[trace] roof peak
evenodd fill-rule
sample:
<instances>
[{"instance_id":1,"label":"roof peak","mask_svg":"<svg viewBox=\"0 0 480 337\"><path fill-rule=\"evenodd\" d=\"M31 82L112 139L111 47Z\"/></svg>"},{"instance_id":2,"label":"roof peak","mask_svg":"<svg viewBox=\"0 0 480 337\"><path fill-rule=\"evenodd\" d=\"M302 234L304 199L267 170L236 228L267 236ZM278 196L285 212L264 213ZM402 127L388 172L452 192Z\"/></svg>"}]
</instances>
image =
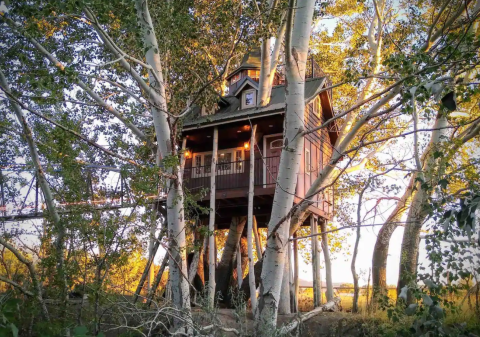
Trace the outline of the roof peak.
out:
<instances>
[{"instance_id":1,"label":"roof peak","mask_svg":"<svg viewBox=\"0 0 480 337\"><path fill-rule=\"evenodd\" d=\"M259 47L255 47L246 53L243 57L240 65L227 76L227 79L231 78L234 75L240 71L246 69L260 69L261 67L261 50Z\"/></svg>"}]
</instances>

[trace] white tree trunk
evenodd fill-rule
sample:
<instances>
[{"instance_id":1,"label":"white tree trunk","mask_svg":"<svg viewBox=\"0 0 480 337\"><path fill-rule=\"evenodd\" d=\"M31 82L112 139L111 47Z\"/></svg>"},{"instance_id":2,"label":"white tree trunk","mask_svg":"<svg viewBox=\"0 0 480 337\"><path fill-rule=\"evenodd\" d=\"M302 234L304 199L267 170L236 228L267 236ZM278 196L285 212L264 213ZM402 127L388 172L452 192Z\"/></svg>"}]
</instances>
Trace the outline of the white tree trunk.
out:
<instances>
[{"instance_id":1,"label":"white tree trunk","mask_svg":"<svg viewBox=\"0 0 480 337\"><path fill-rule=\"evenodd\" d=\"M422 182L416 182L416 191L412 198L412 200L407 217L405 229L402 242L402 252L399 269L399 279L397 289L399 291L405 286L410 283L411 279L415 279L417 268L417 260L420 237L420 232L423 222L428 214L428 208L424 206L430 196L430 192L421 187ZM430 150L425 160L421 176L427 184L436 185L436 178L438 173L437 160L434 155L435 149L444 141L448 131L447 127L448 123L447 119L443 112L439 110L430 142L431 146L426 149ZM408 303L412 299L409 296Z\"/></svg>"},{"instance_id":2,"label":"white tree trunk","mask_svg":"<svg viewBox=\"0 0 480 337\"><path fill-rule=\"evenodd\" d=\"M215 185L216 177L216 167L218 148L218 128L214 127L212 156L211 169L210 176L211 174L210 185L210 205L209 224L208 228L209 232L209 259L208 263L209 267L208 295L208 305L213 309L215 302L215 289L216 285L215 280L216 256L216 248L214 232L215 228L215 193L216 189Z\"/></svg>"},{"instance_id":3,"label":"white tree trunk","mask_svg":"<svg viewBox=\"0 0 480 337\"><path fill-rule=\"evenodd\" d=\"M261 66L259 82L258 98L257 99L258 103L257 105L261 107L268 105L270 100L271 86L271 76L273 76L271 69L271 61L270 46L271 38L265 38L262 43L261 52Z\"/></svg>"},{"instance_id":4,"label":"white tree trunk","mask_svg":"<svg viewBox=\"0 0 480 337\"><path fill-rule=\"evenodd\" d=\"M55 244L58 279L62 285L61 293L64 298L61 300L66 300L67 290L67 286L66 277L64 269L64 254L65 228L58 213L50 187L46 179L45 174L33 137L33 133L24 115L21 107L16 102L11 102L13 109L18 121L22 128L23 133L27 142L29 150L35 169L36 176L44 197L47 208L56 229L56 237ZM0 83L7 93L12 94L8 83L1 68L0 69Z\"/></svg>"},{"instance_id":5,"label":"white tree trunk","mask_svg":"<svg viewBox=\"0 0 480 337\"><path fill-rule=\"evenodd\" d=\"M253 247L253 238L252 236L254 228L256 231L256 220L253 214L254 189L255 155L255 136L257 125L253 125L250 141L250 155L249 180L248 203L248 215L247 240L248 250L249 272L249 282L251 305L252 312L256 317L257 313L257 302L255 280L254 266ZM257 256L261 256L261 251L259 252L259 244L256 239L257 245Z\"/></svg>"},{"instance_id":6,"label":"white tree trunk","mask_svg":"<svg viewBox=\"0 0 480 337\"><path fill-rule=\"evenodd\" d=\"M293 205L293 202L304 142L304 138L298 135L304 130L304 111L305 107L304 94L305 73L311 26L314 8L314 1L298 0L293 21L292 17L294 8L290 8L289 21L289 28L293 26L286 45L286 76L287 80L286 91L286 109L284 125L284 144L281 154L277 183L282 188L276 187L270 220L268 225L269 235L266 246L262 271L259 309L260 315L258 334L262 336L269 335L276 326L278 308L284 268L287 243L289 235L289 221L283 220ZM274 229L282 221L275 234L270 236Z\"/></svg>"},{"instance_id":7,"label":"white tree trunk","mask_svg":"<svg viewBox=\"0 0 480 337\"><path fill-rule=\"evenodd\" d=\"M190 296L188 280L186 278L188 274L186 256L185 220L183 207L182 172L180 165L165 169L170 173L176 174L177 178L169 182L167 201L167 214L169 245L170 254L172 258L169 259L169 278L173 302L175 307L190 311ZM136 0L137 18L142 30L142 37L146 52L145 56L147 63L151 68L148 72L150 85L155 93L152 98L155 104L151 109L159 151L163 159L176 154L167 117L167 99L158 44L148 6L146 1ZM182 320L178 319L173 322L176 329L182 326L191 326L191 317L187 314Z\"/></svg>"}]
</instances>

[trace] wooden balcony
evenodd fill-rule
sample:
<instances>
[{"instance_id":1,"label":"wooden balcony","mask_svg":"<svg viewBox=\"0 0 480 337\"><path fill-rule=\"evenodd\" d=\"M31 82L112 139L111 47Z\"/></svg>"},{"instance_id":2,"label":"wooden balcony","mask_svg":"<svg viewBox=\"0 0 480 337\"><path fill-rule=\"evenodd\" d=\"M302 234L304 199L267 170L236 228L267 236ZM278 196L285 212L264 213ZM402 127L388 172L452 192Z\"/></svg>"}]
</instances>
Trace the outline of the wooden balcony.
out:
<instances>
[{"instance_id":1,"label":"wooden balcony","mask_svg":"<svg viewBox=\"0 0 480 337\"><path fill-rule=\"evenodd\" d=\"M217 163L216 176L216 191L233 189L246 188L248 189L249 185L250 160L246 160L227 162L222 162L221 160ZM254 186L261 186L270 188L275 187L276 178L278 173L278 169L280 157L255 158L254 182ZM211 167L210 165L195 167L191 165L185 167L184 172L184 183L191 193L195 193L202 189L210 187Z\"/></svg>"},{"instance_id":2,"label":"wooden balcony","mask_svg":"<svg viewBox=\"0 0 480 337\"><path fill-rule=\"evenodd\" d=\"M249 180L250 160L232 161L224 162L220 159L217 164L216 177L216 199L221 200L226 204L236 205L239 207L244 206L248 194ZM271 204L275 190L280 160L279 156L273 157L263 157L255 158L254 174L255 198L262 198L262 204ZM202 200L208 200L209 196L208 191L210 187L211 165L192 167L192 161L189 161L184 168L184 185L192 194L203 195ZM317 209L323 216L330 217L333 213L333 189L329 189L328 191L316 197L313 207ZM300 202L303 196L301 195L295 197L295 203ZM299 173L299 177L307 175L304 173Z\"/></svg>"}]
</instances>

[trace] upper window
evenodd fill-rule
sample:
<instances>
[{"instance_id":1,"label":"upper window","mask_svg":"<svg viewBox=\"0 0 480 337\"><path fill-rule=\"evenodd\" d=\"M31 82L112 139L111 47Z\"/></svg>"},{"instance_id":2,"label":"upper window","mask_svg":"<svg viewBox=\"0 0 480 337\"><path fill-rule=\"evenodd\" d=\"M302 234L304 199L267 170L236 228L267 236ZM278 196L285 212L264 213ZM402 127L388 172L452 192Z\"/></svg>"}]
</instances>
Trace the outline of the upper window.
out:
<instances>
[{"instance_id":1,"label":"upper window","mask_svg":"<svg viewBox=\"0 0 480 337\"><path fill-rule=\"evenodd\" d=\"M316 116L320 118L321 116L321 103L319 98L318 96L314 99L313 104L313 112Z\"/></svg>"},{"instance_id":2,"label":"upper window","mask_svg":"<svg viewBox=\"0 0 480 337\"><path fill-rule=\"evenodd\" d=\"M244 91L242 98L242 108L246 108L255 107L256 105L256 90L254 89L250 89L252 90L248 90Z\"/></svg>"},{"instance_id":3,"label":"upper window","mask_svg":"<svg viewBox=\"0 0 480 337\"><path fill-rule=\"evenodd\" d=\"M311 169L311 160L310 151L309 149L305 149L305 173L308 175L310 175Z\"/></svg>"},{"instance_id":4,"label":"upper window","mask_svg":"<svg viewBox=\"0 0 480 337\"><path fill-rule=\"evenodd\" d=\"M241 75L242 74L238 73L234 75L233 75L230 81L230 83L231 85L237 82L241 79Z\"/></svg>"},{"instance_id":5,"label":"upper window","mask_svg":"<svg viewBox=\"0 0 480 337\"><path fill-rule=\"evenodd\" d=\"M258 70L248 70L248 76L253 79L257 81L259 80L260 75L260 71Z\"/></svg>"}]
</instances>

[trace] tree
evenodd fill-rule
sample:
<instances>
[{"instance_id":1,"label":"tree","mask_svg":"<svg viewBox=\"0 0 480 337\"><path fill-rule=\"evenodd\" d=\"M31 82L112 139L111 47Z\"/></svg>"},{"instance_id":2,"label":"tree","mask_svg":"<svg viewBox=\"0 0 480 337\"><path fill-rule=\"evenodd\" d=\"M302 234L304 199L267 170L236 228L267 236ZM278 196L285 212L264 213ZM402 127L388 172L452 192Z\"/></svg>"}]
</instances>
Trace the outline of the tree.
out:
<instances>
[{"instance_id":1,"label":"tree","mask_svg":"<svg viewBox=\"0 0 480 337\"><path fill-rule=\"evenodd\" d=\"M268 234L262 270L259 306L260 315L259 322L259 335L267 335L276 325L278 306L280 299L280 292L286 255L286 250L289 234L289 223L285 218L292 206L296 185L296 176L299 170L301 155L303 148L303 137L297 137L304 131L304 112L305 108L304 93L305 74L309 40L314 8L314 1L297 1L297 8L294 12L294 2L290 1L289 11L287 17L287 27L285 53L286 67L286 107L284 127L284 146L281 153L278 176L271 216L268 226Z\"/></svg>"}]
</instances>

